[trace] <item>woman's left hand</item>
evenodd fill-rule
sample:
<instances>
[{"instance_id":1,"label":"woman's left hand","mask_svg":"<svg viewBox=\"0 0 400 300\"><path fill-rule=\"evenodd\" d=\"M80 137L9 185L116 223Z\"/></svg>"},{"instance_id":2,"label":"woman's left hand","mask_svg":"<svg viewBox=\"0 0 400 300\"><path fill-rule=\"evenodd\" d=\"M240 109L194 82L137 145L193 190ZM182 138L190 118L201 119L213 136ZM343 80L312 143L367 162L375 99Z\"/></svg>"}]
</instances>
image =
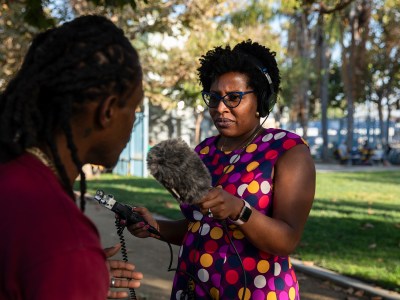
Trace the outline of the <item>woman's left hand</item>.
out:
<instances>
[{"instance_id":1,"label":"woman's left hand","mask_svg":"<svg viewBox=\"0 0 400 300\"><path fill-rule=\"evenodd\" d=\"M213 218L218 219L224 219L228 218L235 219L239 215L241 210L243 206L243 201L220 188L212 188L201 201L198 205L200 208L201 212L205 215L212 213Z\"/></svg>"},{"instance_id":2,"label":"woman's left hand","mask_svg":"<svg viewBox=\"0 0 400 300\"><path fill-rule=\"evenodd\" d=\"M134 271L135 267L133 264L119 260L107 260L110 272L110 288L138 288L140 285L140 281L143 277L142 273ZM110 289L108 293L108 299L121 299L126 298L129 296L127 291L116 291ZM109 248L105 248L104 251L107 258L114 256L121 249L121 244L117 244L114 246Z\"/></svg>"}]
</instances>

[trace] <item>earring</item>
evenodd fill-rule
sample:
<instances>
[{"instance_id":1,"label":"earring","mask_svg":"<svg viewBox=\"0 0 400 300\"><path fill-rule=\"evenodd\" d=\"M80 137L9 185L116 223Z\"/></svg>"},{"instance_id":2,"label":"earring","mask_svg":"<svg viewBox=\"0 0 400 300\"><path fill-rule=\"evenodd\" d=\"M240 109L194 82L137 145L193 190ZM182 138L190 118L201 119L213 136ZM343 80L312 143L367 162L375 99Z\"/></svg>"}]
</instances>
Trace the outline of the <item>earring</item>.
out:
<instances>
[{"instance_id":1,"label":"earring","mask_svg":"<svg viewBox=\"0 0 400 300\"><path fill-rule=\"evenodd\" d=\"M258 118L260 117L260 116L259 112L257 111L255 115L257 119Z\"/></svg>"}]
</instances>

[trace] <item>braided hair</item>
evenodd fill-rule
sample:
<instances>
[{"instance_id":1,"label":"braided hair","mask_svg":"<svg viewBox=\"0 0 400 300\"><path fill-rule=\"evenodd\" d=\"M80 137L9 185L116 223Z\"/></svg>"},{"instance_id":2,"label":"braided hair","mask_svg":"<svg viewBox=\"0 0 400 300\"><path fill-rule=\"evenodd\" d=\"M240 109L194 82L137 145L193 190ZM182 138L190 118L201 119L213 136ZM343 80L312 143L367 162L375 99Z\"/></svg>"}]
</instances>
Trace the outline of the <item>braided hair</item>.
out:
<instances>
[{"instance_id":1,"label":"braided hair","mask_svg":"<svg viewBox=\"0 0 400 300\"><path fill-rule=\"evenodd\" d=\"M200 65L198 72L199 79L204 91L209 91L212 84L217 78L226 73L231 72L239 72L247 75L249 80L248 85L252 87L256 92L258 103L258 111L262 111L261 105L266 106L265 116L271 111L276 102L276 94L279 90L280 84L280 76L278 67L275 59L276 53L272 51L268 48L256 42L249 40L236 44L233 49L228 45L225 47L219 46L209 51L200 58ZM263 72L267 72L272 82L272 87L269 83Z\"/></svg>"},{"instance_id":2,"label":"braided hair","mask_svg":"<svg viewBox=\"0 0 400 300\"><path fill-rule=\"evenodd\" d=\"M49 149L58 173L66 191L74 198L73 189L70 185L65 168L61 162L55 140L55 135L61 132L65 135L72 159L81 177L80 185L81 197L80 207L83 211L85 205L84 196L86 189L86 181L73 139L70 121L72 117L84 111L84 104L91 101L102 101L112 94L120 96L118 106L124 106L127 99L126 95L142 80L142 71L137 53L122 31L106 18L94 15L79 17L56 28L50 29L36 36L32 42L20 69L0 96L0 161L7 161L21 155L27 148L41 146Z\"/></svg>"}]
</instances>

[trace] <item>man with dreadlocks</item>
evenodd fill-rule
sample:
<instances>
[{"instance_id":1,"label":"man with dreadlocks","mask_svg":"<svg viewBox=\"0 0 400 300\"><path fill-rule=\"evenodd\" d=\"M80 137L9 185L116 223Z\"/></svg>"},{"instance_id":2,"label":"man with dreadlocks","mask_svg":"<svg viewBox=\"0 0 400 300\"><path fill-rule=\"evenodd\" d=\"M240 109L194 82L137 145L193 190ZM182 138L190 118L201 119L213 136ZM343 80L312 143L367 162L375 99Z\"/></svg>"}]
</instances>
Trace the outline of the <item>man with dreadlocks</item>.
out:
<instances>
[{"instance_id":1,"label":"man with dreadlocks","mask_svg":"<svg viewBox=\"0 0 400 300\"><path fill-rule=\"evenodd\" d=\"M98 16L83 16L40 34L34 39L19 71L0 96L0 232L1 236L0 259L0 299L75 299L104 299L108 297L119 298L128 296L125 292L107 291L110 284L109 268L112 275L120 277L112 281L117 287L134 288L139 286L142 273L133 272L134 265L118 261L106 261L106 256L116 253L116 248L103 252L95 225L81 212L84 208L85 180L82 165L90 163L112 168L129 139L135 117L135 111L143 99L142 70L137 53L121 30L106 18ZM81 179L81 195L80 210L74 202L73 183L79 174Z\"/></svg>"}]
</instances>

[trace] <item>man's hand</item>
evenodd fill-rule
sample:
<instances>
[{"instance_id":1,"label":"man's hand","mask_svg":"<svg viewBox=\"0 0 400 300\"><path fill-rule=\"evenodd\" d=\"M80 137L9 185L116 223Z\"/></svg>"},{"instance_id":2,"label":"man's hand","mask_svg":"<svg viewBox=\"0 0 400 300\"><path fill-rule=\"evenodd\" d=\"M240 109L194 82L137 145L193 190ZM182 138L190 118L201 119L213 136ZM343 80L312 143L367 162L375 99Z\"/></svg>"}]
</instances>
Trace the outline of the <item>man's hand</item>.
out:
<instances>
[{"instance_id":1,"label":"man's hand","mask_svg":"<svg viewBox=\"0 0 400 300\"><path fill-rule=\"evenodd\" d=\"M142 273L134 271L135 267L133 264L125 262L121 260L107 260L109 268L111 278L110 279L110 288L138 288L140 285L140 281L143 277ZM128 297L128 291L116 291L110 289L108 293L108 299L120 299ZM117 244L112 247L106 248L104 250L107 258L114 256L121 249L121 244Z\"/></svg>"}]
</instances>

